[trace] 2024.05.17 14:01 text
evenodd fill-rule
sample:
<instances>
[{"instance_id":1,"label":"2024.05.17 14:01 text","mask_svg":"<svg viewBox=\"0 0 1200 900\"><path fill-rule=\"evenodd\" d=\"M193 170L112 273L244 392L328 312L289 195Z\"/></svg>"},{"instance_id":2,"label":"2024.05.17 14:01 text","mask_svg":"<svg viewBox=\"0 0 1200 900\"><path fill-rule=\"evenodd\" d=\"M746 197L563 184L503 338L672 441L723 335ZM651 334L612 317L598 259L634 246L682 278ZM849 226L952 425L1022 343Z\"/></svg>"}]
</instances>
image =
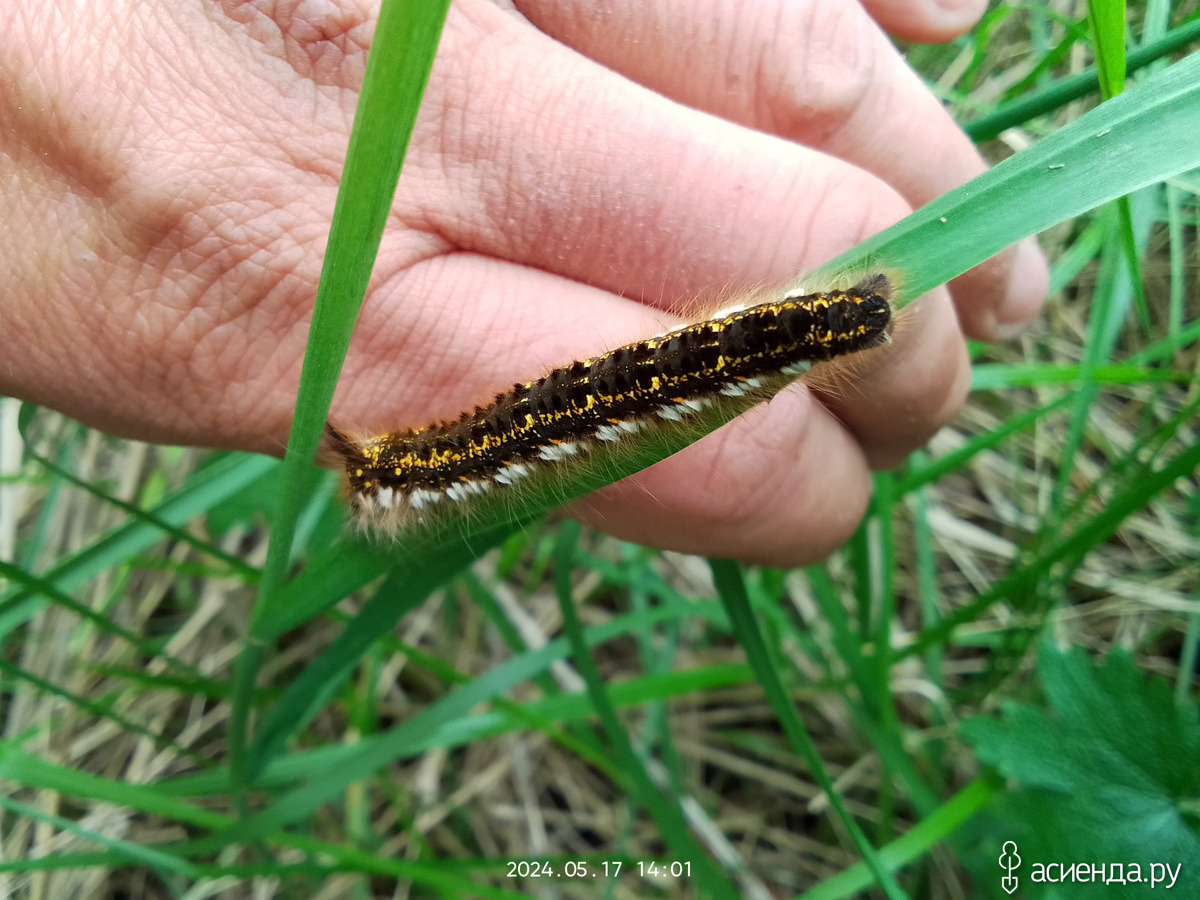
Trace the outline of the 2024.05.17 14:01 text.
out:
<instances>
[{"instance_id":1,"label":"2024.05.17 14:01 text","mask_svg":"<svg viewBox=\"0 0 1200 900\"><path fill-rule=\"evenodd\" d=\"M620 877L624 861L589 861L585 860L558 862L531 860L508 860L506 876L512 878L595 878L604 879ZM635 863L640 878L655 878L676 879L691 877L691 861L666 861L642 860Z\"/></svg>"}]
</instances>

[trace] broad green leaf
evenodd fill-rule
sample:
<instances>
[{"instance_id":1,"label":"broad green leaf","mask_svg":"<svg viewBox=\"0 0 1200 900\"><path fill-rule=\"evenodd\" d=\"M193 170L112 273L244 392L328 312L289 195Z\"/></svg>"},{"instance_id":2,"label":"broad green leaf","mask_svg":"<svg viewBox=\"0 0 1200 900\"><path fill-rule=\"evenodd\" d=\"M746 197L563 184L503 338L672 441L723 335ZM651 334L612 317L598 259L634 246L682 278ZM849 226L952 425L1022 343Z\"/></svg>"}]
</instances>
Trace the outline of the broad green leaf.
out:
<instances>
[{"instance_id":1,"label":"broad green leaf","mask_svg":"<svg viewBox=\"0 0 1200 900\"><path fill-rule=\"evenodd\" d=\"M973 718L962 723L962 732L981 758L1017 785L1009 806L1010 813L1025 826L1025 834L1013 835L1031 859L1100 861L1199 863L1200 853L1200 712L1194 703L1177 704L1167 681L1138 672L1127 653L1115 650L1101 663L1092 663L1080 649L1062 652L1047 644L1040 651L1038 670L1046 692L1047 708L1009 703L998 718Z\"/></svg>"}]
</instances>

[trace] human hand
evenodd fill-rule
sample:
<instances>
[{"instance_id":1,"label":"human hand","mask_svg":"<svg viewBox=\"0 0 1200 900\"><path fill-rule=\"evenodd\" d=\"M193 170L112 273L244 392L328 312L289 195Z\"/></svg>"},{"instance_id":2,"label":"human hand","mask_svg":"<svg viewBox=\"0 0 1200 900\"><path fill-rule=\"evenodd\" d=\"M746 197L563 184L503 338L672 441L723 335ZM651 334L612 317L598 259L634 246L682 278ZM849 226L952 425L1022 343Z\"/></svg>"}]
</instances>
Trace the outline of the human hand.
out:
<instances>
[{"instance_id":1,"label":"human hand","mask_svg":"<svg viewBox=\"0 0 1200 900\"><path fill-rule=\"evenodd\" d=\"M974 150L859 5L840 0L746 4L727 0L519 0L514 11L489 0L461 0L453 6L331 419L366 430L416 426L444 418L557 364L661 331L668 311L691 297L714 302L733 286L784 281L842 251L984 169ZM0 284L1 391L52 406L103 429L145 439L278 452L286 440L321 257L374 19L364 3L138 3L110 1L66 9L65 3L13 4L0 50L0 166L6 178L0 234L6 265ZM892 351L864 355L855 388L838 397L794 387L668 461L572 505L572 514L618 536L681 550L780 564L816 559L841 544L860 519L870 490L868 466L891 465L942 425L961 405L969 375L958 321L973 337L999 337L1037 311L1047 278L1041 258L1030 244L956 280L953 305L941 291L908 308L919 327L902 328ZM971 10L952 23L917 3L872 0L864 6L899 36L945 39L972 22Z\"/></svg>"}]
</instances>

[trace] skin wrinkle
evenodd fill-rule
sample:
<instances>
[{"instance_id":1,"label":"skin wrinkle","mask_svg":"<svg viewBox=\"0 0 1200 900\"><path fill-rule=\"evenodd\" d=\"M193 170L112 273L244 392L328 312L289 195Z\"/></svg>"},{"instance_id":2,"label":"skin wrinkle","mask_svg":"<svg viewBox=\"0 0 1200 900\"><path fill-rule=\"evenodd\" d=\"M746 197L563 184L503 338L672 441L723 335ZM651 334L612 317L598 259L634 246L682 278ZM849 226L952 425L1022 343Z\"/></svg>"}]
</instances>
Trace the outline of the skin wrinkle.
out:
<instances>
[{"instance_id":1,"label":"skin wrinkle","mask_svg":"<svg viewBox=\"0 0 1200 900\"><path fill-rule=\"evenodd\" d=\"M496 293L489 284L504 281L496 276L496 262L468 253L440 258L432 265L461 273L443 292L439 307L418 310L409 317L395 316L396 328L407 329L392 336L377 332L374 338L356 335L350 358L353 365L363 339L387 348L393 339L416 349L415 356L404 356L404 370L392 374L398 354L364 363L366 371L383 372L374 379L377 412L371 421L352 420L356 427L379 431L422 426L435 421L445 421L511 387L513 383L541 375L559 363L621 345L663 330L658 323L605 328L612 316L580 319L564 309L545 316L541 329L528 330L514 314L524 306L524 291ZM449 345L430 340L430 336L443 327L460 334L487 333L487 342L456 341ZM555 287L563 283L557 276L537 272L529 288L556 296ZM384 304L386 295L404 296L420 291L415 282L408 278L401 286L384 285L376 295ZM437 380L411 387L394 381L415 369L423 373L431 369L438 373ZM593 298L610 312L627 304L596 291ZM387 417L397 395L406 398L404 412ZM424 266L420 273L431 282L443 283ZM342 383L351 383L354 372L345 372ZM440 348L448 355L440 358L432 355ZM333 419L339 421L336 404ZM575 290L591 291L577 285Z\"/></svg>"},{"instance_id":2,"label":"skin wrinkle","mask_svg":"<svg viewBox=\"0 0 1200 900\"><path fill-rule=\"evenodd\" d=\"M473 55L473 64L488 72L491 80L502 84L545 83L554 87L535 107L521 104L493 104L473 95L463 99L462 106L452 101L447 108L460 111L463 122L473 124L456 156L474 164L489 155L482 148L496 143L494 135L522 134L523 141L502 140L501 156L488 161L478 197L482 219L474 230L483 241L459 244L468 249L508 258L526 258L551 245L559 256L573 259L596 245L626 245L618 238L628 230L625 216L612 216L601 222L580 215L563 219L558 210L563 196L570 196L580 211L605 204L602 195L583 189L594 184L592 174L605 172L605 159L593 152L594 136L550 126L566 108L574 111L570 128L592 128L586 123L602 116L620 125L619 116L607 115L615 99L575 80L554 79L556 66L550 58L540 63L547 68L547 77L540 79L536 70L499 74L496 67L510 68L507 35L512 33L512 21L505 16L498 27L487 28L482 46L486 49ZM637 194L654 203L654 195L639 184L605 184L604 194L615 197ZM563 275L565 269L552 258L539 258L540 266ZM538 222L541 226L515 231L507 225L514 221ZM619 259L611 261L611 270L626 271L628 265ZM636 141L644 129L630 128L630 141ZM547 170L546 156L554 157L555 166ZM616 229L617 240L607 235L608 229ZM446 233L445 221L439 223L439 233ZM450 37L459 41L461 26ZM497 108L504 119L497 119Z\"/></svg>"},{"instance_id":3,"label":"skin wrinkle","mask_svg":"<svg viewBox=\"0 0 1200 900\"><path fill-rule=\"evenodd\" d=\"M509 72L507 78L488 68L484 47L494 40L498 27L476 29L473 15L455 15L456 7L452 7L442 38L442 49L450 49L433 68L427 96L441 96L437 106L418 118L412 142L419 146L436 146L442 184L456 184L458 198L482 198L482 206L487 207L487 195L507 190L507 183L480 163L490 155L485 148L499 145L504 123L496 120L494 109L508 105L478 98L472 87L477 81L472 73L477 70L493 85L520 83ZM448 203L434 189L427 198L410 189L406 183L412 176L411 164L414 154L410 153L400 187L406 201L416 200L422 213L420 224L447 243L465 250L488 252L490 248L461 239L464 232L490 236L487 228L476 229L469 202ZM477 42L480 46L469 53L453 53L455 45L473 45ZM436 139L423 139L425 121ZM502 230L508 220L502 216L492 218Z\"/></svg>"},{"instance_id":4,"label":"skin wrinkle","mask_svg":"<svg viewBox=\"0 0 1200 900\"><path fill-rule=\"evenodd\" d=\"M166 248L163 270L183 270L199 280L187 293L174 294L182 301L178 306L167 306L168 298L157 294L138 306L142 329L138 329L147 379L161 383L185 385L185 390L172 392L174 408L163 418L183 423L209 414L204 398L215 392L237 407L235 384L261 376L261 366L272 358L247 351L248 347L231 353L235 366L209 366L209 362L230 355L229 344L240 335L274 334L275 350L306 324L302 307L262 302L274 293L288 272L278 264L289 253L270 248L271 231L277 232L276 241L290 241L288 230L270 226L253 235L256 220L242 214L250 203L242 202L193 210L181 227L176 252ZM226 281L234 272L244 272L242 290L230 295ZM281 322L277 311L294 309L291 321ZM314 270L298 280L315 288Z\"/></svg>"},{"instance_id":5,"label":"skin wrinkle","mask_svg":"<svg viewBox=\"0 0 1200 900\"><path fill-rule=\"evenodd\" d=\"M469 295L474 279L464 279L462 284L453 281L446 285L446 302L437 309L406 310L403 303L387 303L388 298L420 293L420 283L443 283L438 273L453 258L448 254L434 257L384 281L374 293L374 302L384 304L391 312L388 321L377 331L356 330L347 364L355 369L344 373L343 380L361 370L365 376L373 373L371 395L375 409L391 410L390 398L398 395L413 398L409 406L413 426L452 416L468 398L448 397L440 385L424 381L428 374L435 371L443 384L458 384L477 371L489 371L495 365L490 359L481 370L475 368L477 357L461 358L462 345L438 342L432 338L441 329L459 330L470 308L456 303L453 298ZM355 420L355 426L366 429L381 429L396 426L394 411L378 415L379 422L369 418Z\"/></svg>"},{"instance_id":6,"label":"skin wrinkle","mask_svg":"<svg viewBox=\"0 0 1200 900\"><path fill-rule=\"evenodd\" d=\"M232 34L239 34L257 43L271 55L285 63L299 76L314 83L343 89L361 81L373 25L373 14L367 6L360 3L299 0L223 0L215 7L223 14L210 17L224 25L223 17L240 27L225 29Z\"/></svg>"},{"instance_id":7,"label":"skin wrinkle","mask_svg":"<svg viewBox=\"0 0 1200 900\"><path fill-rule=\"evenodd\" d=\"M804 244L807 256L815 258L832 258L847 248L898 221L910 213L911 209L902 197L885 186L871 185L872 190L864 190L862 182L871 178L859 170L837 171L826 179L829 189L810 199L804 214L796 213L797 222L792 227L805 235L812 234L811 242ZM843 199L850 196L863 198L858 204L847 204ZM804 184L797 184L795 196L804 197ZM785 209L800 208L799 204L792 205L784 204ZM832 233L834 242L828 238ZM836 223L836 229L829 224Z\"/></svg>"},{"instance_id":8,"label":"skin wrinkle","mask_svg":"<svg viewBox=\"0 0 1200 900\"><path fill-rule=\"evenodd\" d=\"M660 19L636 4L617 0L611 4L605 27L577 25L578 17L558 21L560 5L527 1L531 14L554 34L567 37L618 70L634 69L635 77L652 88L697 108L709 107L728 118L768 132L795 123L782 136L856 162L902 190L913 208L984 168L970 146L948 120L886 40L855 4L834 0L801 4L753 4L731 17L744 40L714 43L712 21L677 0L666 0L652 9L680 10L681 25L675 29L689 38L685 55L675 43L667 42L664 53L624 54L622 49L634 43L631 26L638 15L651 16L646 41L656 40ZM849 81L870 88L861 109L855 109L846 123L831 134L825 147L814 130L805 132L802 114L793 110L797 98L814 91L832 90ZM705 98L697 77L671 80L663 71L735 71L744 66L744 77L728 79L724 88ZM904 111L919 115L925 124L896 146L879 147L880 137L895 130L880 126ZM930 146L941 147L948 164L935 171L906 161L918 159ZM889 92L886 107L873 94L883 80ZM828 30L851 35L836 48L837 38L825 38ZM801 68L805 56L829 63ZM711 0L720 10L733 9L730 2ZM781 98L777 104L763 102L774 90ZM857 73L869 69L875 76L868 81L859 78ZM934 130L928 126L940 118L942 124ZM931 191L930 181L942 183Z\"/></svg>"},{"instance_id":9,"label":"skin wrinkle","mask_svg":"<svg viewBox=\"0 0 1200 900\"><path fill-rule=\"evenodd\" d=\"M548 210L564 194L582 197L584 207L597 207L601 201L595 184L589 197L570 177L557 181L545 179L542 165L546 146L550 146L549 152L563 173L600 171L604 161L591 150L597 143L585 124L594 113L589 107L609 107L607 98L592 97L580 92L578 84L571 84L560 94L544 98L545 109L536 111L530 118L540 122L558 106L578 110L572 129L561 133L551 146L548 137L540 142L536 133L532 139L542 147L535 153L525 145L516 145L508 168L511 180L534 187L527 193L498 190L489 214L496 223L524 219L546 221L541 210ZM547 222L546 231L530 230L524 235L525 246L513 247L517 255L528 255L538 246L552 242L560 254L566 256L582 253L590 242L612 247L619 242L609 232L626 228L624 217L614 216L607 221L596 222L581 215L558 218L556 223ZM635 185L616 183L602 187L616 196L630 196L637 190ZM618 270L626 268L619 256L611 261L611 267ZM517 205L522 201L528 201L524 209ZM561 275L564 269L560 266L554 270Z\"/></svg>"},{"instance_id":10,"label":"skin wrinkle","mask_svg":"<svg viewBox=\"0 0 1200 900\"><path fill-rule=\"evenodd\" d=\"M0 93L0 129L15 139L16 147L9 143L4 152L13 162L28 168L48 166L67 187L102 202L107 201L124 174L112 158L114 148L89 146L81 137L79 124L84 118L82 109L71 108L71 99L60 94L37 89L26 81L9 74L11 67L6 63L0 63L0 71L4 71L4 88ZM104 133L91 132L92 141L100 142ZM52 122L52 128L43 127Z\"/></svg>"},{"instance_id":11,"label":"skin wrinkle","mask_svg":"<svg viewBox=\"0 0 1200 900\"><path fill-rule=\"evenodd\" d=\"M853 129L839 129L824 148L812 133L791 136L868 169L903 192L914 209L985 168L974 150L884 38L854 4L833 0L803 4L769 3L736 6L726 0L703 0L702 5L668 0L649 8L633 2L610 0L603 16L570 15L571 5L524 0L524 13L546 30L615 69L626 72L655 90L698 108L705 108L756 128L772 130L752 101L753 87L768 91L761 66L758 77L733 80L746 86L741 90L720 90L705 96L703 78L670 78L671 72L720 71L744 61L751 66L780 47L784 62L810 45L825 46L823 14L853 18L865 49L880 58L875 87L882 85L890 95L886 107L873 91L852 117ZM960 313L973 337L988 338L995 319L987 312L1001 300L1010 283L994 272L1011 264L1011 258L992 269L977 269L953 282ZM1045 280L1045 271L1035 274L1027 261L1018 266L1029 292L1013 291L1027 301L1015 304L1011 319L1024 322L1034 312L1042 292L1031 280ZM714 43L712 35L730 31L712 24L726 19L752 36L733 58L712 57L730 42ZM753 35L754 18L742 10L776 10L776 23L805 17L793 40L779 40L790 29L762 20L771 31ZM672 33L688 36L686 55L665 37L655 53L644 50L658 40L661 22L672 16L678 20ZM944 23L934 26L927 12L905 3L910 23L924 22L947 39ZM827 79L837 81L838 71L815 71L801 90ZM907 130L889 126L894 119L914 121L918 126ZM935 166L928 163L930 151L940 154ZM867 8L882 7L883 3L869 1ZM887 147L879 144L884 134L890 139ZM1038 259L1035 249L1026 260ZM709 7L707 17L699 9Z\"/></svg>"}]
</instances>

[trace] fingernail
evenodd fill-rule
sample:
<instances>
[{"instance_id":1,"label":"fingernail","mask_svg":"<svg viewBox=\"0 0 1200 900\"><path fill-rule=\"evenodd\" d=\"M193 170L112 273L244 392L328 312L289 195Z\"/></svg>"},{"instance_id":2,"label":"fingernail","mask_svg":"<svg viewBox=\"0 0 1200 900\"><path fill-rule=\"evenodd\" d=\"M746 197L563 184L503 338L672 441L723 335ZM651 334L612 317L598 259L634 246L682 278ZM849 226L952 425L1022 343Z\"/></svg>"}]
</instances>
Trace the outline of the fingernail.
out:
<instances>
[{"instance_id":1,"label":"fingernail","mask_svg":"<svg viewBox=\"0 0 1200 900\"><path fill-rule=\"evenodd\" d=\"M1017 245L1010 271L1007 293L995 313L995 335L1000 340L1010 339L1020 333L1031 319L1035 317L1043 305L1049 281L1049 273L1045 258L1035 240L1029 237Z\"/></svg>"},{"instance_id":2,"label":"fingernail","mask_svg":"<svg viewBox=\"0 0 1200 900\"><path fill-rule=\"evenodd\" d=\"M951 21L955 24L964 23L968 25L974 24L983 14L986 8L986 0L934 0L933 7L940 12L943 19Z\"/></svg>"}]
</instances>

